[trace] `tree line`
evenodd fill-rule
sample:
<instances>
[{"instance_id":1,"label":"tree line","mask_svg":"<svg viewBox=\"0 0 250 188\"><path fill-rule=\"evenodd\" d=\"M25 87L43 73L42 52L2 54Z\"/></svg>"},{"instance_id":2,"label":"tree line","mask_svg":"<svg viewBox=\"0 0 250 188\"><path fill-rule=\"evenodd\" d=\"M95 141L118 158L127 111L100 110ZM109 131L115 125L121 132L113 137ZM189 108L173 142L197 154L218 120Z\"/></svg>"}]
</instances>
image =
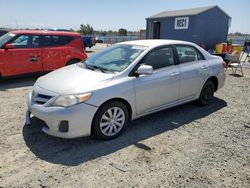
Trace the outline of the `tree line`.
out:
<instances>
[{"instance_id":1,"label":"tree line","mask_svg":"<svg viewBox=\"0 0 250 188\"><path fill-rule=\"evenodd\" d=\"M80 28L75 30L76 29L69 29L69 31L81 33L79 34L84 35L91 35L95 34L98 35L107 36L112 35L125 36L133 34L137 34L139 32L131 31L127 31L127 29L123 28L118 29L118 31L108 30L109 31L103 30L94 30L94 29L91 25L87 24L86 25L82 24L80 24ZM35 30L44 30L41 28L35 28ZM29 30L32 28L24 28L23 29ZM6 28L1 28L0 26L0 29L8 29Z\"/></svg>"},{"instance_id":2,"label":"tree line","mask_svg":"<svg viewBox=\"0 0 250 188\"><path fill-rule=\"evenodd\" d=\"M230 33L227 35L232 36L245 36L250 35L246 33L236 32L234 33Z\"/></svg>"},{"instance_id":3,"label":"tree line","mask_svg":"<svg viewBox=\"0 0 250 188\"><path fill-rule=\"evenodd\" d=\"M117 31L108 30L108 31L103 30L97 31L99 30L94 30L93 27L88 24L85 25L81 24L79 30L75 30L71 29L69 30L77 32L83 35L93 35L93 34L105 36L109 35L113 35L126 36L130 33L135 33L130 31L125 30L127 29L121 28Z\"/></svg>"}]
</instances>

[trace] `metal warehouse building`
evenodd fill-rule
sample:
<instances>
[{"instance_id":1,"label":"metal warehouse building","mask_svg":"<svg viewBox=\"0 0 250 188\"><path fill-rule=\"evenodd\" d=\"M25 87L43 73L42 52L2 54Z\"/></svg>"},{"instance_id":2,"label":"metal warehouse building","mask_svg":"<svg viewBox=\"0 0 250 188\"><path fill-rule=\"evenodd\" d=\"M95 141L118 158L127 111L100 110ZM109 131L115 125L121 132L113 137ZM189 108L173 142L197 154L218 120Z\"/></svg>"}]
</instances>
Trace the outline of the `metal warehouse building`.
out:
<instances>
[{"instance_id":1,"label":"metal warehouse building","mask_svg":"<svg viewBox=\"0 0 250 188\"><path fill-rule=\"evenodd\" d=\"M220 8L217 6L208 6L210 7L205 7L189 9L173 11L166 11L146 18L147 23L146 32L146 39L170 39L183 40L193 42L199 45L204 44L207 49L214 49L216 43L226 42L227 38L228 30L230 26L231 22L231 17Z\"/></svg>"}]
</instances>

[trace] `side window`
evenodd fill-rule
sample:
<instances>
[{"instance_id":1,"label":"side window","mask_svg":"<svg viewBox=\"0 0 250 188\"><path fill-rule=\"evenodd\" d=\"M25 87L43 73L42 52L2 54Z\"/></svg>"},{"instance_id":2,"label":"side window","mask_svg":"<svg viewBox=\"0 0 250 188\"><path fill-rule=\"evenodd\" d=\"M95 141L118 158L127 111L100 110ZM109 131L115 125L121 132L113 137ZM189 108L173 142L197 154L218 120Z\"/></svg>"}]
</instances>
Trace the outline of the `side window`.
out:
<instances>
[{"instance_id":1,"label":"side window","mask_svg":"<svg viewBox=\"0 0 250 188\"><path fill-rule=\"evenodd\" d=\"M13 48L32 48L39 47L39 36L35 35L21 35L19 36L15 39L12 41L13 46L15 47Z\"/></svg>"},{"instance_id":2,"label":"side window","mask_svg":"<svg viewBox=\"0 0 250 188\"><path fill-rule=\"evenodd\" d=\"M202 52L197 51L199 61L200 60L205 60L204 56L200 53Z\"/></svg>"},{"instance_id":3,"label":"side window","mask_svg":"<svg viewBox=\"0 0 250 188\"><path fill-rule=\"evenodd\" d=\"M15 49L16 48L27 48L28 46L29 35L21 35L19 36L15 39L12 41L12 43Z\"/></svg>"},{"instance_id":4,"label":"side window","mask_svg":"<svg viewBox=\"0 0 250 188\"><path fill-rule=\"evenodd\" d=\"M59 36L44 36L43 43L44 46L49 46L47 47L52 46L59 46L60 45L59 40Z\"/></svg>"},{"instance_id":5,"label":"side window","mask_svg":"<svg viewBox=\"0 0 250 188\"><path fill-rule=\"evenodd\" d=\"M204 58L198 50L190 46L178 46L176 47L180 63L182 64L183 63L195 61L204 60Z\"/></svg>"},{"instance_id":6,"label":"side window","mask_svg":"<svg viewBox=\"0 0 250 188\"><path fill-rule=\"evenodd\" d=\"M33 35L35 36L32 36L31 42L30 46L35 47L39 47L39 36Z\"/></svg>"},{"instance_id":7,"label":"side window","mask_svg":"<svg viewBox=\"0 0 250 188\"><path fill-rule=\"evenodd\" d=\"M60 36L50 35L46 35L48 36L44 36L43 41L43 46L51 47L54 46L62 46L67 44L71 42L74 38L69 36Z\"/></svg>"},{"instance_id":8,"label":"side window","mask_svg":"<svg viewBox=\"0 0 250 188\"><path fill-rule=\"evenodd\" d=\"M63 41L64 39L64 45L68 44L69 43L73 40L74 40L74 37L68 36L62 36L64 37Z\"/></svg>"},{"instance_id":9,"label":"side window","mask_svg":"<svg viewBox=\"0 0 250 188\"><path fill-rule=\"evenodd\" d=\"M154 70L169 66L174 65L174 57L172 47L166 47L158 49L157 49L153 51L149 52L143 60L142 64L149 65L151 65L152 66Z\"/></svg>"}]
</instances>

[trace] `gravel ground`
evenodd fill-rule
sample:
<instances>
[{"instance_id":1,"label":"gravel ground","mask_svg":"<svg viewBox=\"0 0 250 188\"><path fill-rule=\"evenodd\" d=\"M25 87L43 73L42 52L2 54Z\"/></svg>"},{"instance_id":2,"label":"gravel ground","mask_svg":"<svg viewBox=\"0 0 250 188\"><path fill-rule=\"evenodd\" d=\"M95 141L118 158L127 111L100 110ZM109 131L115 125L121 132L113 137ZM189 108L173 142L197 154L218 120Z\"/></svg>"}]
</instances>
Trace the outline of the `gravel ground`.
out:
<instances>
[{"instance_id":1,"label":"gravel ground","mask_svg":"<svg viewBox=\"0 0 250 188\"><path fill-rule=\"evenodd\" d=\"M37 77L6 80L0 82L0 102L1 106L0 121L0 187L250 187L250 95L250 69L244 68L245 77L234 77L228 72L225 86L216 93L212 104L203 108L192 103L184 105L139 119L133 122L122 136L114 140L108 141L97 140L91 137L65 140L48 136L40 130L44 123L34 117L32 120L33 127L24 127L26 106L26 97ZM99 45L88 53L93 53L101 46Z\"/></svg>"}]
</instances>

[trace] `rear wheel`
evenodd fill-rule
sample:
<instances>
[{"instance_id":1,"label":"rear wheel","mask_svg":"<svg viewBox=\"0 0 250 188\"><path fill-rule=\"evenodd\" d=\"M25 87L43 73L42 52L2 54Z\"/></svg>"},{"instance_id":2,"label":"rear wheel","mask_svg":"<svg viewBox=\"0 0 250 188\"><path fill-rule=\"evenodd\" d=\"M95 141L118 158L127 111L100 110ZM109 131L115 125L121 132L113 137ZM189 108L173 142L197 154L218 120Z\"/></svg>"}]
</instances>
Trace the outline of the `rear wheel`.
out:
<instances>
[{"instance_id":1,"label":"rear wheel","mask_svg":"<svg viewBox=\"0 0 250 188\"><path fill-rule=\"evenodd\" d=\"M128 110L126 106L122 103L118 101L113 101L106 104L99 109L94 119L93 124L92 130L94 134L97 138L106 139L112 139L117 137L124 131L127 126L128 122Z\"/></svg>"},{"instance_id":2,"label":"rear wheel","mask_svg":"<svg viewBox=\"0 0 250 188\"><path fill-rule=\"evenodd\" d=\"M198 103L203 106L207 105L208 104L209 104L213 97L215 89L214 83L210 80L208 80L204 85L201 92L200 96L198 100Z\"/></svg>"}]
</instances>

